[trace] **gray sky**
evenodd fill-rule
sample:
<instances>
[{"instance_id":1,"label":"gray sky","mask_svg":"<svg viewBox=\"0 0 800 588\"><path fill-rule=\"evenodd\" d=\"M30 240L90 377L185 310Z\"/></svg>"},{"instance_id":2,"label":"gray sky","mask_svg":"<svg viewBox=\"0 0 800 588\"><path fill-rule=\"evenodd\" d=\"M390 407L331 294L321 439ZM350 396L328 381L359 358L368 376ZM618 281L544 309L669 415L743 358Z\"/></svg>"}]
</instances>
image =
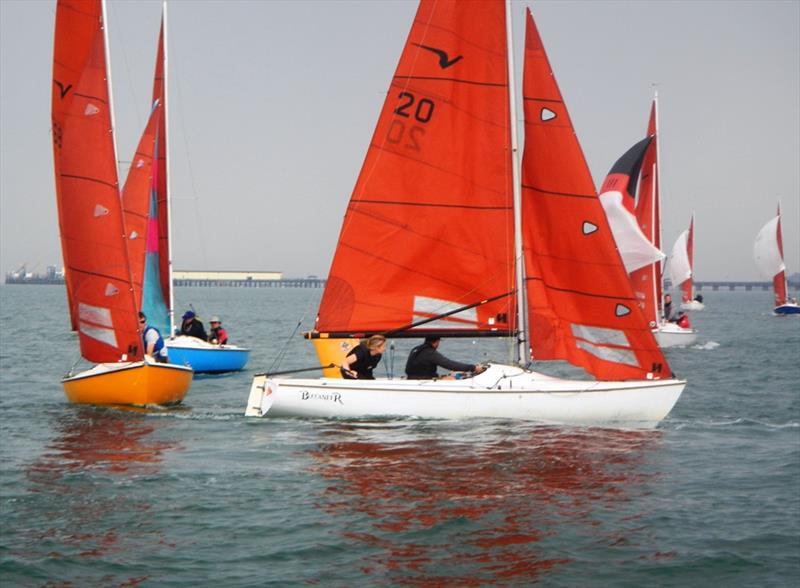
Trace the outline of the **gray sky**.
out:
<instances>
[{"instance_id":1,"label":"gray sky","mask_svg":"<svg viewBox=\"0 0 800 588\"><path fill-rule=\"evenodd\" d=\"M279 270L290 276L327 275L342 217L416 9L416 1L218 1L174 0L169 4L170 114L174 255L176 269ZM596 182L600 183L616 158L644 135L654 82L659 83L665 249L667 253L696 210L696 279L758 279L751 252L755 235L782 200L786 262L790 272L799 271L800 258L800 1L663 1L514 1L517 66L521 67L523 8L530 4ZM61 265L49 131L54 0L0 0L0 273L24 263L40 272L49 264ZM109 13L117 141L120 160L129 160L143 128L148 107L160 16L160 0L109 0Z\"/></svg>"}]
</instances>

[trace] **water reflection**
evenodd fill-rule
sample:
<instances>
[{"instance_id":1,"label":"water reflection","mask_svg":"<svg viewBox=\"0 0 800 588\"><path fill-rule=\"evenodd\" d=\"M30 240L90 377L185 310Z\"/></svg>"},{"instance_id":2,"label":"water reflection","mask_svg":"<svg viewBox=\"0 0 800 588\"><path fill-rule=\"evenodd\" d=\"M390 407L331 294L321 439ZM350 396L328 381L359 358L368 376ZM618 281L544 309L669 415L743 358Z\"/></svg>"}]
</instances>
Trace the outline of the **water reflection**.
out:
<instances>
[{"instance_id":1,"label":"water reflection","mask_svg":"<svg viewBox=\"0 0 800 588\"><path fill-rule=\"evenodd\" d=\"M581 545L612 546L632 541L640 531L634 498L647 492L647 485L657 473L647 464L649 454L660 443L661 432L555 428L513 424L487 426L414 424L396 426L389 424L372 426L335 424L324 430L325 441L313 451L313 471L331 481L319 503L328 514L358 521L344 532L345 539L366 549L359 567L371 580L396 585L473 586L510 583L527 584L555 569L569 565ZM614 525L603 524L613 517Z\"/></svg>"},{"instance_id":2,"label":"water reflection","mask_svg":"<svg viewBox=\"0 0 800 588\"><path fill-rule=\"evenodd\" d=\"M62 561L57 577L66 584L107 585L134 585L148 578L140 576L114 574L100 574L93 577L86 564L104 561L116 565L134 554L138 557L157 554L166 543L163 533L152 515L153 501L147 482L159 474L164 454L180 448L177 443L159 440L156 435L163 421L133 411L86 407L70 407L56 415L53 427L57 434L38 460L27 468L28 492L35 495L28 502L37 509L31 516L30 530L34 534L29 543L31 552L26 558L46 555L49 560Z\"/></svg>"}]
</instances>

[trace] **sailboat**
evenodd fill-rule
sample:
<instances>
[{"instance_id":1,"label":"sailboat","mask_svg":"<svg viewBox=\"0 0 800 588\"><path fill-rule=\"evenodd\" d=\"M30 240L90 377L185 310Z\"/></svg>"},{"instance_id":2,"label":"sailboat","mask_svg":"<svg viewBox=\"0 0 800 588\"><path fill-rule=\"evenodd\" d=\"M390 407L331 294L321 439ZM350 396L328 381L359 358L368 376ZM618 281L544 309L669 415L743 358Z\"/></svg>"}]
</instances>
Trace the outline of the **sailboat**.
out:
<instances>
[{"instance_id":1,"label":"sailboat","mask_svg":"<svg viewBox=\"0 0 800 588\"><path fill-rule=\"evenodd\" d=\"M680 308L684 310L692 310L696 311L705 309L702 295L694 293L693 268L694 217L693 213L688 230L682 232L675 241L670 258L670 274L673 287L680 287L682 298Z\"/></svg>"},{"instance_id":2,"label":"sailboat","mask_svg":"<svg viewBox=\"0 0 800 588\"><path fill-rule=\"evenodd\" d=\"M754 255L756 264L763 275L773 281L774 299L775 308L772 312L776 315L791 315L800 314L800 308L796 300L788 298L788 286L786 278L785 265L783 258L783 243L781 227L781 212L779 203L776 216L764 225L756 237L754 247Z\"/></svg>"},{"instance_id":3,"label":"sailboat","mask_svg":"<svg viewBox=\"0 0 800 588\"><path fill-rule=\"evenodd\" d=\"M52 128L56 195L71 324L78 333L82 358L99 365L78 373L68 373L61 381L68 399L73 403L140 405L167 405L181 402L190 387L193 371L187 367L158 363L144 354L141 326L138 317L142 294L140 281L135 277L143 271L145 230L130 223L132 210L146 206L152 183L156 130L163 111L159 103L154 106L135 155L132 170L124 189L125 211L119 188L107 51L105 3L100 0L59 0L56 10L52 102Z\"/></svg>"},{"instance_id":4,"label":"sailboat","mask_svg":"<svg viewBox=\"0 0 800 588\"><path fill-rule=\"evenodd\" d=\"M152 98L152 103L161 103L164 113L159 122L158 131L156 181L150 204L150 224L148 228L153 238L148 240L143 289L145 293L143 309L152 322L165 337L170 363L191 366L196 373L218 373L242 370L248 361L250 350L233 345L216 345L194 337L174 336L175 330L171 243L171 217L168 158L169 151L168 138L167 81L167 44L166 40L167 8L164 2L155 68Z\"/></svg>"},{"instance_id":5,"label":"sailboat","mask_svg":"<svg viewBox=\"0 0 800 588\"><path fill-rule=\"evenodd\" d=\"M356 339L378 332L391 337L514 337L518 365L490 364L485 372L460 379L416 380L397 378L345 381L329 371L321 378L277 378L264 374L254 377L245 412L246 416L475 418L507 418L579 424L613 423L652 428L671 411L686 383L674 377L634 296L530 11L527 15L523 88L526 138L521 177L518 163L514 72L510 4L501 0L473 2L421 0L346 213L314 331L310 335L323 365L339 364ZM532 356L541 360L564 359L589 371L596 379L586 381L559 379L526 368Z\"/></svg>"},{"instance_id":6,"label":"sailboat","mask_svg":"<svg viewBox=\"0 0 800 588\"><path fill-rule=\"evenodd\" d=\"M659 346L663 348L692 345L698 336L696 329L682 327L664 317L664 296L662 263L665 256L660 250L662 241L661 233L660 169L658 118L658 98L657 93L652 102L646 137L635 144L613 165L601 188L600 199L606 211L613 233L640 307L648 319Z\"/></svg>"}]
</instances>

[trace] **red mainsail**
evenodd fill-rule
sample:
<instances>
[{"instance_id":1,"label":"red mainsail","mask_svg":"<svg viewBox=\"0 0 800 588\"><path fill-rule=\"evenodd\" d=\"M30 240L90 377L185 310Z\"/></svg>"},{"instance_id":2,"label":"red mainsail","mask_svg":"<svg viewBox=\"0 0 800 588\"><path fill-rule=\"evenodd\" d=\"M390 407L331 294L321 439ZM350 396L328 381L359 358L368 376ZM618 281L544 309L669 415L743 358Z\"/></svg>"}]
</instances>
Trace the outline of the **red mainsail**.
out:
<instances>
[{"instance_id":1,"label":"red mainsail","mask_svg":"<svg viewBox=\"0 0 800 588\"><path fill-rule=\"evenodd\" d=\"M775 297L775 306L780 306L787 303L788 298L787 293L786 274L784 268L774 275L773 280L773 285ZM777 246L780 259L784 259L783 245L782 240L781 216L780 203L777 209L777 217L776 234Z\"/></svg>"},{"instance_id":2,"label":"red mainsail","mask_svg":"<svg viewBox=\"0 0 800 588\"><path fill-rule=\"evenodd\" d=\"M670 377L671 371L654 338L647 320L638 304L615 243L539 34L529 10L527 17L523 87L525 123L525 147L522 166L523 236L531 346L534 359L563 359L583 368L602 381Z\"/></svg>"},{"instance_id":3,"label":"red mainsail","mask_svg":"<svg viewBox=\"0 0 800 588\"><path fill-rule=\"evenodd\" d=\"M316 325L318 332L344 334L391 331L486 300L490 301L422 325L414 333L471 334L510 332L515 324L512 193L505 7L503 1L422 0L394 75L364 163L348 205Z\"/></svg>"},{"instance_id":4,"label":"red mainsail","mask_svg":"<svg viewBox=\"0 0 800 588\"><path fill-rule=\"evenodd\" d=\"M54 145L54 166L60 230L71 319L79 333L81 353L87 360L95 362L115 362L125 356L131 360L143 356L125 237L126 232L121 208L112 125L104 33L104 16L100 0L59 0L56 9L52 101L52 133Z\"/></svg>"}]
</instances>

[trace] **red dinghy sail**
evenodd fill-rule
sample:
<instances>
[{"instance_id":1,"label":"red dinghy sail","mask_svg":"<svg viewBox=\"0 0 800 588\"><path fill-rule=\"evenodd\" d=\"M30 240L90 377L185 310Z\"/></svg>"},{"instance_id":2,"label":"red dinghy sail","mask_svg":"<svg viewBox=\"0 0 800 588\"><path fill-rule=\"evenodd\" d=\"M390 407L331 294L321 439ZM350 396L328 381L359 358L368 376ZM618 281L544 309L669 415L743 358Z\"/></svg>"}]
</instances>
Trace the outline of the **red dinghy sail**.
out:
<instances>
[{"instance_id":1,"label":"red dinghy sail","mask_svg":"<svg viewBox=\"0 0 800 588\"><path fill-rule=\"evenodd\" d=\"M62 247L71 318L79 333L81 353L87 360L95 362L115 362L126 356L128 360L140 359L142 352L126 247L124 219L121 210L107 73L103 12L100 0L59 0L56 11L52 104L52 126L55 178Z\"/></svg>"},{"instance_id":2,"label":"red dinghy sail","mask_svg":"<svg viewBox=\"0 0 800 588\"><path fill-rule=\"evenodd\" d=\"M661 232L658 163L657 116L657 103L655 99L652 104L647 131L647 135L651 140L645 152L641 167L641 175L638 198L635 203L635 215L642 232L656 249L661 249ZM634 292L647 318L656 324L662 313L662 303L663 295L662 280L663 264L659 261L632 272L630 277Z\"/></svg>"},{"instance_id":3,"label":"red dinghy sail","mask_svg":"<svg viewBox=\"0 0 800 588\"><path fill-rule=\"evenodd\" d=\"M775 297L775 307L786 304L788 300L787 291L786 274L785 267L773 276L773 285ZM776 237L779 256L782 261L784 258L783 245L782 241L781 216L780 204L778 205L777 214Z\"/></svg>"},{"instance_id":4,"label":"red dinghy sail","mask_svg":"<svg viewBox=\"0 0 800 588\"><path fill-rule=\"evenodd\" d=\"M694 297L693 278L693 237L694 215L693 215L691 220L687 238L687 255L690 267L692 271L692 275L681 284L682 296L682 302L688 302L692 301Z\"/></svg>"},{"instance_id":5,"label":"red dinghy sail","mask_svg":"<svg viewBox=\"0 0 800 588\"><path fill-rule=\"evenodd\" d=\"M526 31L523 94L525 121L525 148L522 167L523 235L531 347L534 359L563 359L583 368L600 380L619 380L669 377L671 371L636 300L567 111L532 16L529 10Z\"/></svg>"},{"instance_id":6,"label":"red dinghy sail","mask_svg":"<svg viewBox=\"0 0 800 588\"><path fill-rule=\"evenodd\" d=\"M159 254L159 275L161 290L165 299L166 308L171 308L170 293L172 288L169 253L170 249L169 238L169 213L167 165L167 115L165 70L166 60L164 42L165 35L166 11L162 18L155 69L152 99L152 104L160 104L162 112L158 126L156 151L157 155L157 167L155 173L155 183L157 206L158 247Z\"/></svg>"},{"instance_id":7,"label":"red dinghy sail","mask_svg":"<svg viewBox=\"0 0 800 588\"><path fill-rule=\"evenodd\" d=\"M456 334L509 333L515 323L512 196L505 13L504 2L461 2L453 0L422 0L400 59L344 219L315 329L340 336L352 333L387 332L487 299L495 300L433 321L413 332Z\"/></svg>"},{"instance_id":8,"label":"red dinghy sail","mask_svg":"<svg viewBox=\"0 0 800 588\"><path fill-rule=\"evenodd\" d=\"M123 190L123 207L128 238L128 250L131 262L131 271L136 297L136 308L143 308L143 284L145 280L145 263L148 240L152 238L149 215L151 203L151 195L157 179L154 175L156 163L154 161L158 128L162 119L163 109L160 104L156 102L133 158Z\"/></svg>"}]
</instances>

